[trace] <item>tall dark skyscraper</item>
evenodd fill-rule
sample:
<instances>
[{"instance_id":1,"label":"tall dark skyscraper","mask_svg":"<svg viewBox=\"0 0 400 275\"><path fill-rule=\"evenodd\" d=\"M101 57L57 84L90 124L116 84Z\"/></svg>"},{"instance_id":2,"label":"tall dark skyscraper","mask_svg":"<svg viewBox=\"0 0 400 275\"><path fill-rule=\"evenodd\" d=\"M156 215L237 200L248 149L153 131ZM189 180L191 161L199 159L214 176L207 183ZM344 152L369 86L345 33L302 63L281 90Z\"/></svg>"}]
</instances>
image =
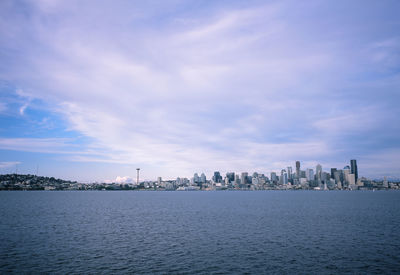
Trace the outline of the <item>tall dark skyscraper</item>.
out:
<instances>
[{"instance_id":1,"label":"tall dark skyscraper","mask_svg":"<svg viewBox=\"0 0 400 275\"><path fill-rule=\"evenodd\" d=\"M300 161L296 161L296 177L299 178L301 177L300 172Z\"/></svg>"},{"instance_id":2,"label":"tall dark skyscraper","mask_svg":"<svg viewBox=\"0 0 400 275\"><path fill-rule=\"evenodd\" d=\"M233 182L235 179L235 173L233 172L229 172L227 173L226 174L227 179L228 177L229 182Z\"/></svg>"},{"instance_id":3,"label":"tall dark skyscraper","mask_svg":"<svg viewBox=\"0 0 400 275\"><path fill-rule=\"evenodd\" d=\"M215 170L214 175L212 178L214 182L219 183L222 181L222 175L221 177L220 172L216 171Z\"/></svg>"},{"instance_id":4,"label":"tall dark skyscraper","mask_svg":"<svg viewBox=\"0 0 400 275\"><path fill-rule=\"evenodd\" d=\"M290 165L288 168L287 166L288 179L290 179L288 180L293 179L292 168Z\"/></svg>"},{"instance_id":5,"label":"tall dark skyscraper","mask_svg":"<svg viewBox=\"0 0 400 275\"><path fill-rule=\"evenodd\" d=\"M337 172L337 168L331 168L331 175L330 175L332 179L335 179L335 172Z\"/></svg>"},{"instance_id":6,"label":"tall dark skyscraper","mask_svg":"<svg viewBox=\"0 0 400 275\"><path fill-rule=\"evenodd\" d=\"M357 182L358 178L358 171L357 164L356 160L351 160L351 173L355 175L355 182Z\"/></svg>"}]
</instances>

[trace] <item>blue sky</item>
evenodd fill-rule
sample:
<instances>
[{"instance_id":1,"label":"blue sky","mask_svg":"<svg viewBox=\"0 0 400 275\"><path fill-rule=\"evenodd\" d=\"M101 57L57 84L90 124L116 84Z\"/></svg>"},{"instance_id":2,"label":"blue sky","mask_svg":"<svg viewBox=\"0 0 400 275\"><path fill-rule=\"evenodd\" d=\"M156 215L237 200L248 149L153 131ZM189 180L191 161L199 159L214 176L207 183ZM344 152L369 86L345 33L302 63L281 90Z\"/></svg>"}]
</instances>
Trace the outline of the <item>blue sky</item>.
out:
<instances>
[{"instance_id":1,"label":"blue sky","mask_svg":"<svg viewBox=\"0 0 400 275\"><path fill-rule=\"evenodd\" d=\"M141 167L142 178L189 176L203 172L210 176L213 171L242 171L267 173L277 171L300 160L303 167L313 167L320 162L326 171L331 167L343 168L353 158L358 160L360 174L369 177L400 177L400 17L400 1L177 1L0 1L0 174L14 171L17 164L20 173L34 173L39 166L39 174L83 181L113 180L119 177L135 177L135 167Z\"/></svg>"}]
</instances>

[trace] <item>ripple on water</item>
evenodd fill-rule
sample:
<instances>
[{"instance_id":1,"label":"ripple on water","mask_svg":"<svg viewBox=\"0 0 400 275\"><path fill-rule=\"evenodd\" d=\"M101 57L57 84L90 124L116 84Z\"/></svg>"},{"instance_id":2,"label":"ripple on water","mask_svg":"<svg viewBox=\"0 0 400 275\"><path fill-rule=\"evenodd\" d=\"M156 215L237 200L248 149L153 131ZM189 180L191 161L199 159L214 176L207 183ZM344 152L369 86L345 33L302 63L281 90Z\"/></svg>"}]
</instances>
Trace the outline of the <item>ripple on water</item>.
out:
<instances>
[{"instance_id":1,"label":"ripple on water","mask_svg":"<svg viewBox=\"0 0 400 275\"><path fill-rule=\"evenodd\" d=\"M201 274L323 273L393 273L400 270L400 236L397 232L400 227L400 192L266 192L31 192L0 192L0 273L12 272L19 273L76 273Z\"/></svg>"}]
</instances>

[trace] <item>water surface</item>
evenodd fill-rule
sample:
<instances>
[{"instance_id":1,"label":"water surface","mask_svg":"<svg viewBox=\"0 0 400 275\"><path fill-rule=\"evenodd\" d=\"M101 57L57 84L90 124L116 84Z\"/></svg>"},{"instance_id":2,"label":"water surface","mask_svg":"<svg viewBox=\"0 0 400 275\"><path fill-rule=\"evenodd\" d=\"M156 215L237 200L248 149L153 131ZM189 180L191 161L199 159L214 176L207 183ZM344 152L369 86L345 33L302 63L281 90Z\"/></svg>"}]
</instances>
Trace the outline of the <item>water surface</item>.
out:
<instances>
[{"instance_id":1,"label":"water surface","mask_svg":"<svg viewBox=\"0 0 400 275\"><path fill-rule=\"evenodd\" d=\"M74 191L50 192L0 192L0 272L35 273L117 273L206 274L319 273L393 273L400 271L400 192L393 191L323 192L308 191L204 192Z\"/></svg>"}]
</instances>

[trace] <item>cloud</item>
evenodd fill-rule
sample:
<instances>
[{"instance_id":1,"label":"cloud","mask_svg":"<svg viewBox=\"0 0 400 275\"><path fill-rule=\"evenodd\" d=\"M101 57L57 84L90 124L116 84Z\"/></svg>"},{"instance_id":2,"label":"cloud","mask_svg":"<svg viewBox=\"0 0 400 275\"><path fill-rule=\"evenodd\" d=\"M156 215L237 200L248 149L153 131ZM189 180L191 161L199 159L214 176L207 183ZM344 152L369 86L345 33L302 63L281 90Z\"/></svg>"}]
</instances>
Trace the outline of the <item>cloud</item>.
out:
<instances>
[{"instance_id":1,"label":"cloud","mask_svg":"<svg viewBox=\"0 0 400 275\"><path fill-rule=\"evenodd\" d=\"M132 183L134 182L133 179L127 176L122 176L124 177L117 176L114 182L117 183L121 183L119 184L124 183L122 184L128 183Z\"/></svg>"},{"instance_id":2,"label":"cloud","mask_svg":"<svg viewBox=\"0 0 400 275\"><path fill-rule=\"evenodd\" d=\"M24 105L20 107L19 111L20 115L24 115L24 113L26 109L28 106L28 104L24 104Z\"/></svg>"},{"instance_id":3,"label":"cloud","mask_svg":"<svg viewBox=\"0 0 400 275\"><path fill-rule=\"evenodd\" d=\"M6 103L2 102L0 102L0 113L5 113L7 109L7 107Z\"/></svg>"},{"instance_id":4,"label":"cloud","mask_svg":"<svg viewBox=\"0 0 400 275\"><path fill-rule=\"evenodd\" d=\"M382 124L385 118L382 118L382 114L379 109L372 107L366 107L362 108L358 108L354 111L351 110L342 114L337 114L329 116L321 115L321 118L312 123L315 130L323 134L326 139L331 139L340 136L357 133L367 133L376 129Z\"/></svg>"},{"instance_id":5,"label":"cloud","mask_svg":"<svg viewBox=\"0 0 400 275\"><path fill-rule=\"evenodd\" d=\"M67 139L45 138L0 138L0 149L6 150L10 150L32 152L58 153L62 152L62 148L66 148L68 140Z\"/></svg>"},{"instance_id":6,"label":"cloud","mask_svg":"<svg viewBox=\"0 0 400 275\"><path fill-rule=\"evenodd\" d=\"M65 139L0 139L0 147L8 150L37 151L63 154L67 160L83 162L133 164L144 167L145 177L189 175L194 171L276 169L298 160L313 164L319 159L327 166L353 154L361 157L370 153L371 148L380 150L379 140L368 150L356 141L398 122L399 110L388 111L399 97L395 92L400 83L392 71L398 64L398 30L387 31L391 19L382 19L379 14L385 7L374 10L363 4L358 13L372 12L370 19L381 32L378 36L355 14L351 4L342 14L329 11L338 7L332 4L322 5L312 2L301 4L291 1L241 5L233 4L229 8L211 4L201 10L191 9L190 3L166 3L154 8L144 4L100 3L95 10L90 3L34 1L27 8L27 16L11 17L6 14L16 14L16 7L7 7L3 23L11 28L3 28L5 50L18 46L18 50L1 58L9 65L7 70L0 68L1 76L21 87L17 95L28 100L39 99L50 104L52 112L62 115L71 132L78 132L90 140L80 152ZM29 102L20 106L20 115L24 114ZM396 127L390 126L393 135L400 133Z\"/></svg>"},{"instance_id":7,"label":"cloud","mask_svg":"<svg viewBox=\"0 0 400 275\"><path fill-rule=\"evenodd\" d=\"M21 162L9 161L7 162L0 162L0 169L5 169L9 168L14 167L19 164L21 164Z\"/></svg>"},{"instance_id":8,"label":"cloud","mask_svg":"<svg viewBox=\"0 0 400 275\"><path fill-rule=\"evenodd\" d=\"M393 149L387 150L379 150L365 156L358 166L362 168L359 174L364 175L368 177L374 178L378 178L382 179L385 175L386 176L393 179L399 179L400 171L400 160L399 156L400 152L400 149ZM381 168L384 167L384 169Z\"/></svg>"},{"instance_id":9,"label":"cloud","mask_svg":"<svg viewBox=\"0 0 400 275\"><path fill-rule=\"evenodd\" d=\"M25 103L19 108L19 112L22 117L25 113L25 111L33 99L35 97L31 95L30 94L25 92L21 89L17 89L16 92L16 93L19 97L24 99Z\"/></svg>"}]
</instances>

